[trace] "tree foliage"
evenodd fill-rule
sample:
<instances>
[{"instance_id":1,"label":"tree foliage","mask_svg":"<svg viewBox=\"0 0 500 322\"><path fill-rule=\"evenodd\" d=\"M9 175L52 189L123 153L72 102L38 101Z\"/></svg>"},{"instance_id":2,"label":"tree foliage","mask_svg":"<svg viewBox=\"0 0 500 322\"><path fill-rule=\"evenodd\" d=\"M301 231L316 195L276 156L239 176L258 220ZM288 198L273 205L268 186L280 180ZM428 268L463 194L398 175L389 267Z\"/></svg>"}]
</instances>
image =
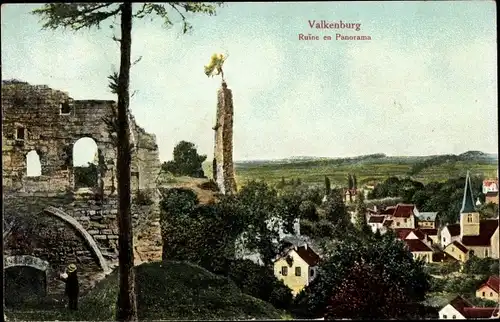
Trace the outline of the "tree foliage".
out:
<instances>
[{"instance_id":1,"label":"tree foliage","mask_svg":"<svg viewBox=\"0 0 500 322\"><path fill-rule=\"evenodd\" d=\"M348 235L327 255L320 265L317 278L302 291L295 299L296 314L301 317L308 318L315 318L325 316L330 299L334 296L335 291L348 276L357 263L361 263L375 267L385 275L391 281L402 288L408 301L419 302L423 300L430 287L429 276L424 270L424 263L420 261L415 261L411 253L406 250L403 243L395 238L393 234L386 234L381 236L373 236L366 240L361 239ZM362 292L359 296L365 296Z\"/></svg>"},{"instance_id":2,"label":"tree foliage","mask_svg":"<svg viewBox=\"0 0 500 322\"><path fill-rule=\"evenodd\" d=\"M344 280L333 287L332 294L326 309L325 320L338 319L399 319L407 317L407 307L410 302L408 295L400 282L394 281L388 273L382 267L367 263L360 262L353 265Z\"/></svg>"},{"instance_id":3,"label":"tree foliage","mask_svg":"<svg viewBox=\"0 0 500 322\"><path fill-rule=\"evenodd\" d=\"M207 155L198 155L197 150L194 144L190 142L185 141L181 141L174 147L173 154L173 161L164 162L162 166L163 171L169 172L177 176L189 176L199 178L205 177L204 172L202 166L203 162L207 159Z\"/></svg>"},{"instance_id":4,"label":"tree foliage","mask_svg":"<svg viewBox=\"0 0 500 322\"><path fill-rule=\"evenodd\" d=\"M328 196L331 192L331 184L330 180L326 175L325 177L325 195L327 195Z\"/></svg>"}]
</instances>

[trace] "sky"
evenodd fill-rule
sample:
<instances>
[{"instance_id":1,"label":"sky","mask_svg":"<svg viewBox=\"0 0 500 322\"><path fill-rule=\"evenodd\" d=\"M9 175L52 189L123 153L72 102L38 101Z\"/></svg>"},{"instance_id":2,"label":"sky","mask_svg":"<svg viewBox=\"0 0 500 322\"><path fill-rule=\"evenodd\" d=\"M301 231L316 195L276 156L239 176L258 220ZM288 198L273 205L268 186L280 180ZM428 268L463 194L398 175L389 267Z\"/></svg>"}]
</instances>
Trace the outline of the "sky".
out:
<instances>
[{"instance_id":1,"label":"sky","mask_svg":"<svg viewBox=\"0 0 500 322\"><path fill-rule=\"evenodd\" d=\"M143 57L131 70L131 110L139 125L156 136L162 161L171 160L174 146L181 140L193 142L201 153L213 157L216 93L221 77L208 78L202 71L213 53L228 53L229 57L224 65L224 74L234 100L234 160L276 159L296 156L343 157L377 153L392 155L427 155L451 153L456 154L471 150L496 153L498 149L496 22L495 3L491 1L435 2L408 2L226 3L215 16L187 15L194 31L184 36L181 31L180 17L171 12L174 25L167 29L159 18L134 20L132 36L132 60ZM109 92L107 76L119 67L119 46L112 39L113 34L119 37L119 20L108 19L99 30L65 31L42 31L39 17L31 15L29 11L41 5L10 4L1 6L2 79L13 78L65 91L75 99L117 99ZM309 20L362 24L359 31L344 29L311 29ZM348 36L370 36L371 40L335 40L337 33ZM94 151L75 151L75 159L93 159ZM320 36L320 40L299 40L300 33ZM323 40L323 35L331 35L334 40Z\"/></svg>"}]
</instances>

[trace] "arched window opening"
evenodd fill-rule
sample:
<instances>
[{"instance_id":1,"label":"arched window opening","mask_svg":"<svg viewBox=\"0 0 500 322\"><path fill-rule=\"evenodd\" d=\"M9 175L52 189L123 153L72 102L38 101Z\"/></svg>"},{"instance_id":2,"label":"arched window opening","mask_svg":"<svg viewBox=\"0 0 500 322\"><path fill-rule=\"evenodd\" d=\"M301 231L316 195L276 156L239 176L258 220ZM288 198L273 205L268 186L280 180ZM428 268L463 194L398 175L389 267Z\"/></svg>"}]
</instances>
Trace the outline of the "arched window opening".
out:
<instances>
[{"instance_id":1,"label":"arched window opening","mask_svg":"<svg viewBox=\"0 0 500 322\"><path fill-rule=\"evenodd\" d=\"M69 115L71 112L72 107L70 103L68 102L64 102L60 104L60 115Z\"/></svg>"},{"instance_id":2,"label":"arched window opening","mask_svg":"<svg viewBox=\"0 0 500 322\"><path fill-rule=\"evenodd\" d=\"M26 164L27 174L26 172L27 177L36 177L41 176L41 165L40 158L38 154L35 150L29 151L26 157Z\"/></svg>"},{"instance_id":3,"label":"arched window opening","mask_svg":"<svg viewBox=\"0 0 500 322\"><path fill-rule=\"evenodd\" d=\"M47 295L47 281L46 272L29 266L14 266L4 269L5 294L5 305L8 307L24 307L30 304L36 305L42 302Z\"/></svg>"},{"instance_id":4,"label":"arched window opening","mask_svg":"<svg viewBox=\"0 0 500 322\"><path fill-rule=\"evenodd\" d=\"M85 137L76 141L74 145L72 154L73 158L74 180L75 184L75 188L93 188L98 186L98 148L96 142L91 138Z\"/></svg>"}]
</instances>

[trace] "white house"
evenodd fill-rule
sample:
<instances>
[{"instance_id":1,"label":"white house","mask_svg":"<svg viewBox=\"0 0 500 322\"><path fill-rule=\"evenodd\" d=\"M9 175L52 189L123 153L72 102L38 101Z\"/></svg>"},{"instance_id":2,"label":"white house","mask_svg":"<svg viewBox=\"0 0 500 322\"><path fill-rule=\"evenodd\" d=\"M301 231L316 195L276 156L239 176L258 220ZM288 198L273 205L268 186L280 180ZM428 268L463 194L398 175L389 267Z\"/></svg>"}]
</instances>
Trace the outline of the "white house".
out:
<instances>
[{"instance_id":1,"label":"white house","mask_svg":"<svg viewBox=\"0 0 500 322\"><path fill-rule=\"evenodd\" d=\"M494 317L498 318L499 310L498 308L488 307L476 307L462 297L457 296L448 304L439 311L439 319L489 319Z\"/></svg>"},{"instance_id":2,"label":"white house","mask_svg":"<svg viewBox=\"0 0 500 322\"><path fill-rule=\"evenodd\" d=\"M444 249L448 244L452 243L452 242L460 239L460 224L456 223L458 224L451 224L444 227L441 232L441 247Z\"/></svg>"}]
</instances>

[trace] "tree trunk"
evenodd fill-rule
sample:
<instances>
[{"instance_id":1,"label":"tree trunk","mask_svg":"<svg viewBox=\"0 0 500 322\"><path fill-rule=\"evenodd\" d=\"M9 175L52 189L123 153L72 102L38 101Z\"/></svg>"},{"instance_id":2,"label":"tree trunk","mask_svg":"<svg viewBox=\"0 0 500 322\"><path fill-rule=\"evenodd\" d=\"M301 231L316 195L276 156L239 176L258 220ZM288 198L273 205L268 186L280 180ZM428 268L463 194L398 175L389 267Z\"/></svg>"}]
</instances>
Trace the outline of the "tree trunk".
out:
<instances>
[{"instance_id":1,"label":"tree trunk","mask_svg":"<svg viewBox=\"0 0 500 322\"><path fill-rule=\"evenodd\" d=\"M137 321L137 306L136 302L134 264L131 207L130 176L131 153L130 152L130 133L128 113L129 109L129 83L131 63L131 41L132 19L132 3L123 3L121 11L121 41L120 48L121 56L119 77L118 84L118 98L117 119L118 123L117 136L117 183L119 201L118 210L119 236L119 257L120 287L117 301L116 316L117 321Z\"/></svg>"}]
</instances>

